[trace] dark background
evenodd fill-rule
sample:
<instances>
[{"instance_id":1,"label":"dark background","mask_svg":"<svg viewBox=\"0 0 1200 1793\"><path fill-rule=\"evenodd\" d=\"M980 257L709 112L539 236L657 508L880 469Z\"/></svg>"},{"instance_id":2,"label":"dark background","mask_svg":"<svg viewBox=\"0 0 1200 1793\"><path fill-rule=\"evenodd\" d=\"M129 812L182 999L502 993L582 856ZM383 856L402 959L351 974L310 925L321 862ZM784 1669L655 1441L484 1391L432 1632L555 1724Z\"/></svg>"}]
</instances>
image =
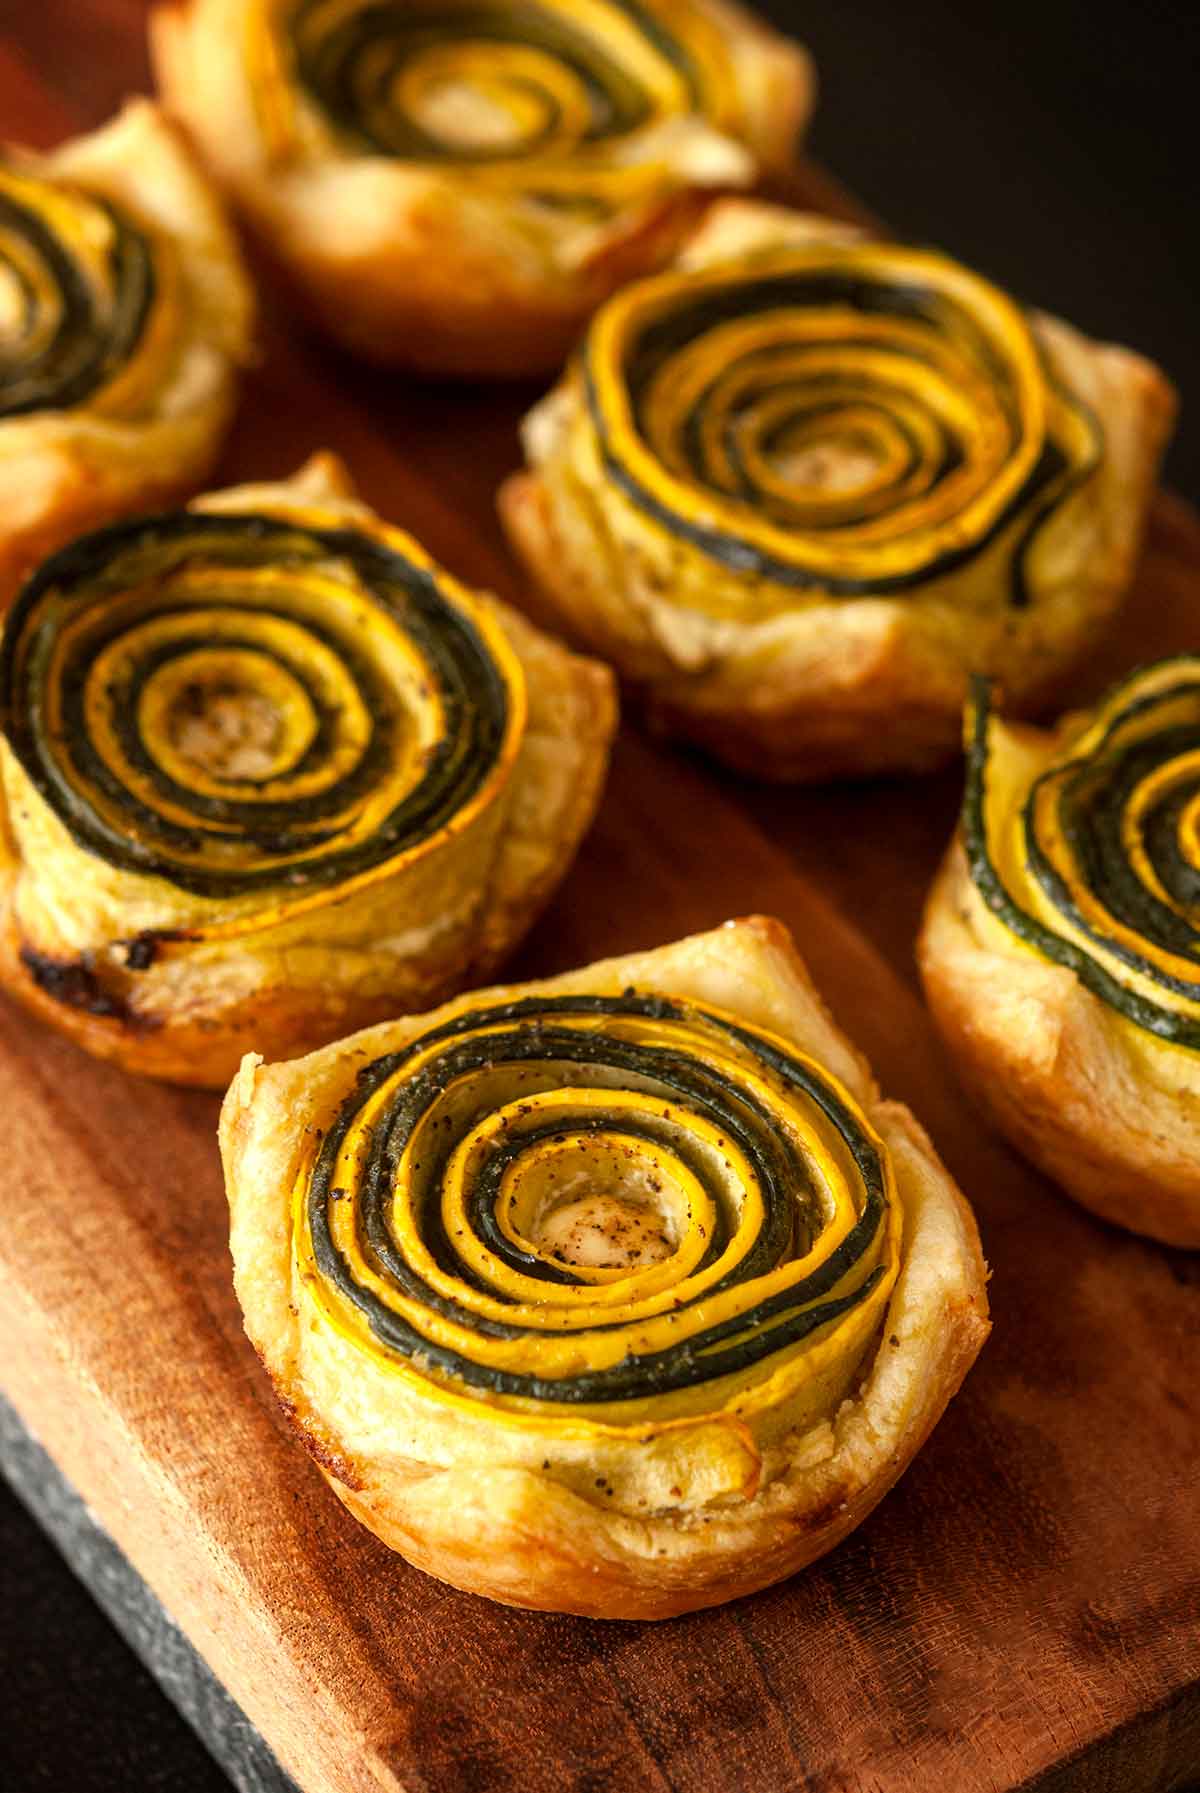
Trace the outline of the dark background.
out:
<instances>
[{"instance_id":1,"label":"dark background","mask_svg":"<svg viewBox=\"0 0 1200 1793\"><path fill-rule=\"evenodd\" d=\"M822 5L765 0L760 9L797 32L816 57L821 89L811 148L897 235L942 247L1027 301L1064 316L1092 335L1124 343L1153 357L1173 378L1185 401L1166 477L1194 500L1200 499L1200 316L1198 312L1200 137L1197 128L1200 9L1193 0L1145 0L1138 6L1067 0L1009 0L1002 6L971 0L840 0Z\"/></svg>"},{"instance_id":2,"label":"dark background","mask_svg":"<svg viewBox=\"0 0 1200 1793\"><path fill-rule=\"evenodd\" d=\"M1200 11L1196 4L1087 5L1069 0L825 0L821 5L762 0L760 9L809 44L822 83L812 151L901 236L942 246L1033 304L1059 312L1092 334L1124 342L1156 358L1175 380L1186 402L1167 477L1193 499L1200 497L1200 321L1197 317L1196 267ZM0 1483L0 1793L222 1792L227 1782Z\"/></svg>"}]
</instances>

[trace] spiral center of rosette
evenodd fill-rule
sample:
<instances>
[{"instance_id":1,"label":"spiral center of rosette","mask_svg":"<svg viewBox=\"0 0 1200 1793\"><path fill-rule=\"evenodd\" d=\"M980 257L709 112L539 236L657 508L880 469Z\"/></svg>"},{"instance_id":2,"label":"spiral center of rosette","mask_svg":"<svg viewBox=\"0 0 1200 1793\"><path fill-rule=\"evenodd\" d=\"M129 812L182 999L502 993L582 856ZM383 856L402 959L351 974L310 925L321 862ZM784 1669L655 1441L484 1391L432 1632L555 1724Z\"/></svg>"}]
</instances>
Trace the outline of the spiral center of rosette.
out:
<instances>
[{"instance_id":1,"label":"spiral center of rosette","mask_svg":"<svg viewBox=\"0 0 1200 1793\"><path fill-rule=\"evenodd\" d=\"M519 1163L508 1172L501 1199L511 1214L524 1213L526 1232L513 1231L513 1238L526 1240L533 1251L579 1269L629 1270L660 1262L673 1255L691 1219L689 1176L673 1176L670 1156L647 1141L597 1129L583 1134L566 1132L547 1143L530 1164Z\"/></svg>"},{"instance_id":2,"label":"spiral center of rosette","mask_svg":"<svg viewBox=\"0 0 1200 1793\"><path fill-rule=\"evenodd\" d=\"M0 418L80 405L122 379L132 389L127 370L149 332L160 280L155 253L143 232L116 207L90 195L39 180L0 162Z\"/></svg>"},{"instance_id":3,"label":"spiral center of rosette","mask_svg":"<svg viewBox=\"0 0 1200 1793\"><path fill-rule=\"evenodd\" d=\"M296 1188L295 1227L301 1274L335 1325L421 1378L520 1402L583 1405L632 1424L651 1400L657 1414L692 1411L816 1353L863 1351L897 1270L899 1216L886 1152L849 1095L803 1054L720 1013L628 992L621 996L543 997L461 1014L365 1069Z\"/></svg>"},{"instance_id":4,"label":"spiral center of rosette","mask_svg":"<svg viewBox=\"0 0 1200 1793\"><path fill-rule=\"evenodd\" d=\"M584 8L554 0L473 0L460 4L400 4L393 0L301 0L288 21L291 51L297 80L335 125L375 153L417 161L466 163L484 167L531 161L551 164L605 149L664 115L689 111L696 102L699 76L684 40L652 6L620 0L595 0ZM704 36L700 22L692 20L690 34Z\"/></svg>"},{"instance_id":5,"label":"spiral center of rosette","mask_svg":"<svg viewBox=\"0 0 1200 1793\"><path fill-rule=\"evenodd\" d=\"M590 1268L631 1268L657 1262L670 1255L672 1243L653 1204L597 1192L565 1198L548 1211L539 1230L538 1243L563 1263Z\"/></svg>"},{"instance_id":6,"label":"spiral center of rosette","mask_svg":"<svg viewBox=\"0 0 1200 1793\"><path fill-rule=\"evenodd\" d=\"M791 420L763 441L747 445L747 451L760 461L760 481L776 483L796 499L804 494L863 495L878 483L887 461L872 433L854 429L846 419L838 429L818 429L811 420Z\"/></svg>"},{"instance_id":7,"label":"spiral center of rosette","mask_svg":"<svg viewBox=\"0 0 1200 1793\"><path fill-rule=\"evenodd\" d=\"M785 252L710 271L668 274L626 289L597 313L584 346L584 376L588 405L608 474L647 516L726 567L756 579L753 603L767 604L760 581L832 595L896 592L934 583L1006 535L1014 557L1014 598L1024 596L1022 561L1038 529L1095 464L1100 444L1094 419L1051 383L1027 319L1017 306L989 283L935 254L873 244Z\"/></svg>"},{"instance_id":8,"label":"spiral center of rosette","mask_svg":"<svg viewBox=\"0 0 1200 1793\"><path fill-rule=\"evenodd\" d=\"M667 1263L670 1281L688 1274L713 1248L713 1242L739 1225L742 1193L723 1172L703 1119L665 1113L657 1092L598 1090L574 1083L566 1087L524 1094L492 1110L468 1135L447 1166L443 1217L448 1235L461 1240L463 1259L477 1276L489 1278L499 1265L517 1263L550 1280L550 1287L531 1291L537 1300L554 1302L557 1288L611 1282L638 1288L638 1270ZM484 1189L494 1201L480 1231L469 1222L466 1190ZM487 1241L511 1246L496 1259Z\"/></svg>"},{"instance_id":9,"label":"spiral center of rosette","mask_svg":"<svg viewBox=\"0 0 1200 1793\"><path fill-rule=\"evenodd\" d=\"M305 688L281 668L266 660L258 683L245 680L235 657L202 650L191 656L182 656L162 681L172 687L166 701L152 684L143 701L164 711L163 758L171 753L212 779L230 782L278 778L310 743L318 721Z\"/></svg>"},{"instance_id":10,"label":"spiral center of rosette","mask_svg":"<svg viewBox=\"0 0 1200 1793\"><path fill-rule=\"evenodd\" d=\"M113 865L163 878L199 896L225 899L272 888L296 896L354 879L461 828L504 790L524 717L521 666L494 624L403 536L323 525L310 514L240 516L183 512L99 531L48 562L18 600L0 654L0 715L8 742L36 787L79 843Z\"/></svg>"},{"instance_id":11,"label":"spiral center of rosette","mask_svg":"<svg viewBox=\"0 0 1200 1793\"><path fill-rule=\"evenodd\" d=\"M395 77L391 103L446 153L478 158L535 154L553 144L578 142L589 130L593 114L587 88L575 71L534 48L521 44L493 45L465 42L450 46L440 45L405 63Z\"/></svg>"}]
</instances>

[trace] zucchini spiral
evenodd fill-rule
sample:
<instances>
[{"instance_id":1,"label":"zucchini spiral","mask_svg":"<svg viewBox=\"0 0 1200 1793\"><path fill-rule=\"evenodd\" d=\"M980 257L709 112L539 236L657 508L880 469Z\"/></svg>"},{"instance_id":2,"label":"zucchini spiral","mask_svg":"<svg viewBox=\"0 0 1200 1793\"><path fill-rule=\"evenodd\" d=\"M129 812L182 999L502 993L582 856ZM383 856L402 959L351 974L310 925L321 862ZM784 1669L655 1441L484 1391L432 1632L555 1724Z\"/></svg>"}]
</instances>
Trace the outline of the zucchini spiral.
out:
<instances>
[{"instance_id":1,"label":"zucchini spiral","mask_svg":"<svg viewBox=\"0 0 1200 1793\"><path fill-rule=\"evenodd\" d=\"M159 286L170 279L161 247L157 256L144 232L114 205L22 174L0 162L0 289L5 295L5 330L0 361L0 419L97 400L103 388L103 409L128 410L134 403L140 381L131 365L155 335L152 323Z\"/></svg>"},{"instance_id":2,"label":"zucchini spiral","mask_svg":"<svg viewBox=\"0 0 1200 1793\"><path fill-rule=\"evenodd\" d=\"M539 196L595 208L635 193L662 178L654 166L620 153L631 140L698 113L736 136L739 112L736 86L719 28L703 8L688 4L670 8L628 0L595 0L583 7L552 0L464 0L454 5L424 6L374 0L299 0L286 19L283 56L299 86L346 138L364 152L422 163L449 164L517 184ZM276 108L272 123L282 145L289 87L279 77L277 40L264 29L257 40L263 62L257 87L261 105Z\"/></svg>"},{"instance_id":3,"label":"zucchini spiral","mask_svg":"<svg viewBox=\"0 0 1200 1793\"><path fill-rule=\"evenodd\" d=\"M772 779L812 779L936 765L955 751L968 678L978 670L1002 679L1010 703L1042 701L1119 602L1129 577L1173 400L1158 371L1125 350L1093 345L1057 321L1025 310L982 277L934 252L874 241L835 222L740 200L719 201L670 271L628 285L594 313L573 366L524 423L527 470L508 479L499 497L506 528L568 629L619 666L663 729L693 738L739 768Z\"/></svg>"},{"instance_id":4,"label":"zucchini spiral","mask_svg":"<svg viewBox=\"0 0 1200 1793\"><path fill-rule=\"evenodd\" d=\"M16 152L0 160L0 602L7 602L28 570L48 553L97 523L179 498L207 475L233 410L237 369L249 356L253 300L235 244L208 184L178 134L149 102L134 102L99 132L73 140L43 158Z\"/></svg>"},{"instance_id":5,"label":"zucchini spiral","mask_svg":"<svg viewBox=\"0 0 1200 1793\"><path fill-rule=\"evenodd\" d=\"M1037 774L1022 797L1003 772L994 782L989 772L996 724L987 685L979 684L967 715L968 777L962 826L972 878L991 911L1028 947L1075 973L1086 988L1135 1026L1174 1045L1200 1049L1200 682L1200 658L1181 656L1141 670L1122 682Z\"/></svg>"},{"instance_id":6,"label":"zucchini spiral","mask_svg":"<svg viewBox=\"0 0 1200 1793\"><path fill-rule=\"evenodd\" d=\"M630 276L664 264L697 214L704 192L752 184L759 170L785 166L811 101L808 58L725 0L314 0L175 0L157 11L152 34L161 85L220 174L282 257L330 330L373 359L450 372L508 375L559 367L589 311Z\"/></svg>"},{"instance_id":7,"label":"zucchini spiral","mask_svg":"<svg viewBox=\"0 0 1200 1793\"><path fill-rule=\"evenodd\" d=\"M761 916L543 983L484 991L281 1065L247 1057L225 1100L220 1128L236 1285L247 1327L287 1415L346 1505L392 1547L445 1580L517 1605L608 1616L663 1617L769 1584L832 1547L888 1489L941 1413L987 1333L983 1266L970 1214L905 1109L879 1101L863 1063L828 1019L784 928Z\"/></svg>"},{"instance_id":8,"label":"zucchini spiral","mask_svg":"<svg viewBox=\"0 0 1200 1793\"><path fill-rule=\"evenodd\" d=\"M421 847L455 820L461 833L506 781L524 721L524 686L518 662L501 634L448 589L421 552L312 518L182 512L111 526L53 557L24 589L0 649L0 716L9 746L32 784L78 844L114 868L159 878L197 897L254 903L253 926L262 925L261 893L272 891L279 914Z\"/></svg>"},{"instance_id":9,"label":"zucchini spiral","mask_svg":"<svg viewBox=\"0 0 1200 1793\"><path fill-rule=\"evenodd\" d=\"M1051 380L1024 314L996 288L941 256L886 244L818 248L747 267L661 276L616 296L593 321L582 352L587 401L606 475L671 539L691 545L742 580L699 587L689 600L714 615L754 618L810 601L927 589L1007 534L1008 601L1029 603L1025 561L1040 528L1097 465L1104 439L1092 412Z\"/></svg>"},{"instance_id":10,"label":"zucchini spiral","mask_svg":"<svg viewBox=\"0 0 1200 1793\"><path fill-rule=\"evenodd\" d=\"M791 1398L799 1385L828 1399L830 1380L839 1394L876 1326L896 1276L900 1222L887 1154L852 1098L812 1061L730 1017L630 991L622 996L539 997L463 1012L398 1052L368 1063L296 1190L299 1275L318 1280L328 1315L360 1336L432 1383L555 1409L583 1407L613 1424L638 1426L717 1406L739 1417ZM587 1212L599 1195L610 1264L570 1264L543 1240L547 1220L565 1200ZM639 1247L647 1212L660 1254L622 1268L629 1232Z\"/></svg>"},{"instance_id":11,"label":"zucchini spiral","mask_svg":"<svg viewBox=\"0 0 1200 1793\"><path fill-rule=\"evenodd\" d=\"M116 1044L153 1064L172 1021L189 1018L170 963L207 966L229 1005L240 980L251 1039L273 1029L252 988L281 980L278 1002L314 1012L296 1025L302 1045L354 1013L379 1014L416 989L446 989L475 956L517 786L530 706L523 653L493 601L474 596L437 569L417 544L347 501L285 486L230 494L203 507L109 526L53 556L22 591L0 649L0 714L14 828L24 861L19 956L27 978L56 1004L108 1019ZM63 883L82 872L100 893L94 914L63 898ZM229 1073L237 1061L229 1022L205 1058ZM551 665L547 702L566 678L568 726L573 665L564 654ZM580 812L590 813L596 772L581 769ZM582 726L582 746L598 746L611 717ZM572 843L578 831L561 813L547 818Z\"/></svg>"}]
</instances>

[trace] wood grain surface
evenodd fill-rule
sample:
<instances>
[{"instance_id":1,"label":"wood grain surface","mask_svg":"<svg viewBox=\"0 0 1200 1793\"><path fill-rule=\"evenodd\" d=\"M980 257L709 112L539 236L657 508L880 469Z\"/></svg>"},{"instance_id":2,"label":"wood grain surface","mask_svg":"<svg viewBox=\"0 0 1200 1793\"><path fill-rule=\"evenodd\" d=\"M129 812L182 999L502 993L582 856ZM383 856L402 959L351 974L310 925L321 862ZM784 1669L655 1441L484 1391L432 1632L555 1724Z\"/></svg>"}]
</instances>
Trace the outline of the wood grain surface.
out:
<instances>
[{"instance_id":1,"label":"wood grain surface","mask_svg":"<svg viewBox=\"0 0 1200 1793\"><path fill-rule=\"evenodd\" d=\"M887 1091L911 1103L976 1206L993 1273L994 1334L962 1394L897 1490L843 1547L795 1581L735 1606L655 1627L518 1614L440 1586L393 1556L349 1519L276 1418L232 1299L212 1099L141 1083L94 1063L5 1004L0 1007L0 1101L5 1133L0 1269L0 1381L16 1407L307 1793L681 1789L681 1793L1009 1793L1018 1788L1116 1793L1187 1787L1200 1772L1199 1259L1149 1246L1088 1218L983 1131L958 1094L917 995L911 948L922 896L954 819L958 776L809 793L755 790L625 728L602 813L572 876L513 970L528 976L664 940L753 908L788 922L840 1021L870 1055ZM229 478L284 474L319 446L342 453L372 504L415 533L458 574L523 601L492 512L491 493L517 458L515 423L532 392L436 387L364 372L292 330L272 300L263 363L251 379L223 472ZM0 118L4 135L45 145L101 118L145 79L141 0L0 0ZM1087 671L1081 694L1138 658L1200 642L1200 523L1183 505L1161 499L1127 618ZM833 185L804 176L812 203L843 205Z\"/></svg>"}]
</instances>

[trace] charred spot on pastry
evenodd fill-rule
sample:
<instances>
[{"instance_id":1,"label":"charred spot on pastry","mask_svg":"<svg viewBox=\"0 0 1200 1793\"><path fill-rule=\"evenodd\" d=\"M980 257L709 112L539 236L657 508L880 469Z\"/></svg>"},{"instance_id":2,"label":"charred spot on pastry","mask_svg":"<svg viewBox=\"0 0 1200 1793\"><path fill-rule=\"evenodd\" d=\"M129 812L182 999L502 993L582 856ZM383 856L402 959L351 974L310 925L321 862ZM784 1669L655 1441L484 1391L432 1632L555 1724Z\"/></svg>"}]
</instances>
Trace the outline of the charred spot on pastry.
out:
<instances>
[{"instance_id":1,"label":"charred spot on pastry","mask_svg":"<svg viewBox=\"0 0 1200 1793\"><path fill-rule=\"evenodd\" d=\"M56 1002L103 1019L109 1019L127 1026L145 1026L121 998L106 990L86 955L73 959L62 959L43 954L25 945L20 952L21 962L37 986Z\"/></svg>"},{"instance_id":2,"label":"charred spot on pastry","mask_svg":"<svg viewBox=\"0 0 1200 1793\"><path fill-rule=\"evenodd\" d=\"M801 1517L801 1523L806 1530L817 1532L825 1529L845 1513L848 1505L847 1493L843 1490L831 1495L815 1506L805 1511Z\"/></svg>"},{"instance_id":3,"label":"charred spot on pastry","mask_svg":"<svg viewBox=\"0 0 1200 1793\"><path fill-rule=\"evenodd\" d=\"M164 946L197 939L198 935L193 930L164 928L142 930L123 943L125 948L125 965L130 970L140 972L150 969L157 961Z\"/></svg>"}]
</instances>

